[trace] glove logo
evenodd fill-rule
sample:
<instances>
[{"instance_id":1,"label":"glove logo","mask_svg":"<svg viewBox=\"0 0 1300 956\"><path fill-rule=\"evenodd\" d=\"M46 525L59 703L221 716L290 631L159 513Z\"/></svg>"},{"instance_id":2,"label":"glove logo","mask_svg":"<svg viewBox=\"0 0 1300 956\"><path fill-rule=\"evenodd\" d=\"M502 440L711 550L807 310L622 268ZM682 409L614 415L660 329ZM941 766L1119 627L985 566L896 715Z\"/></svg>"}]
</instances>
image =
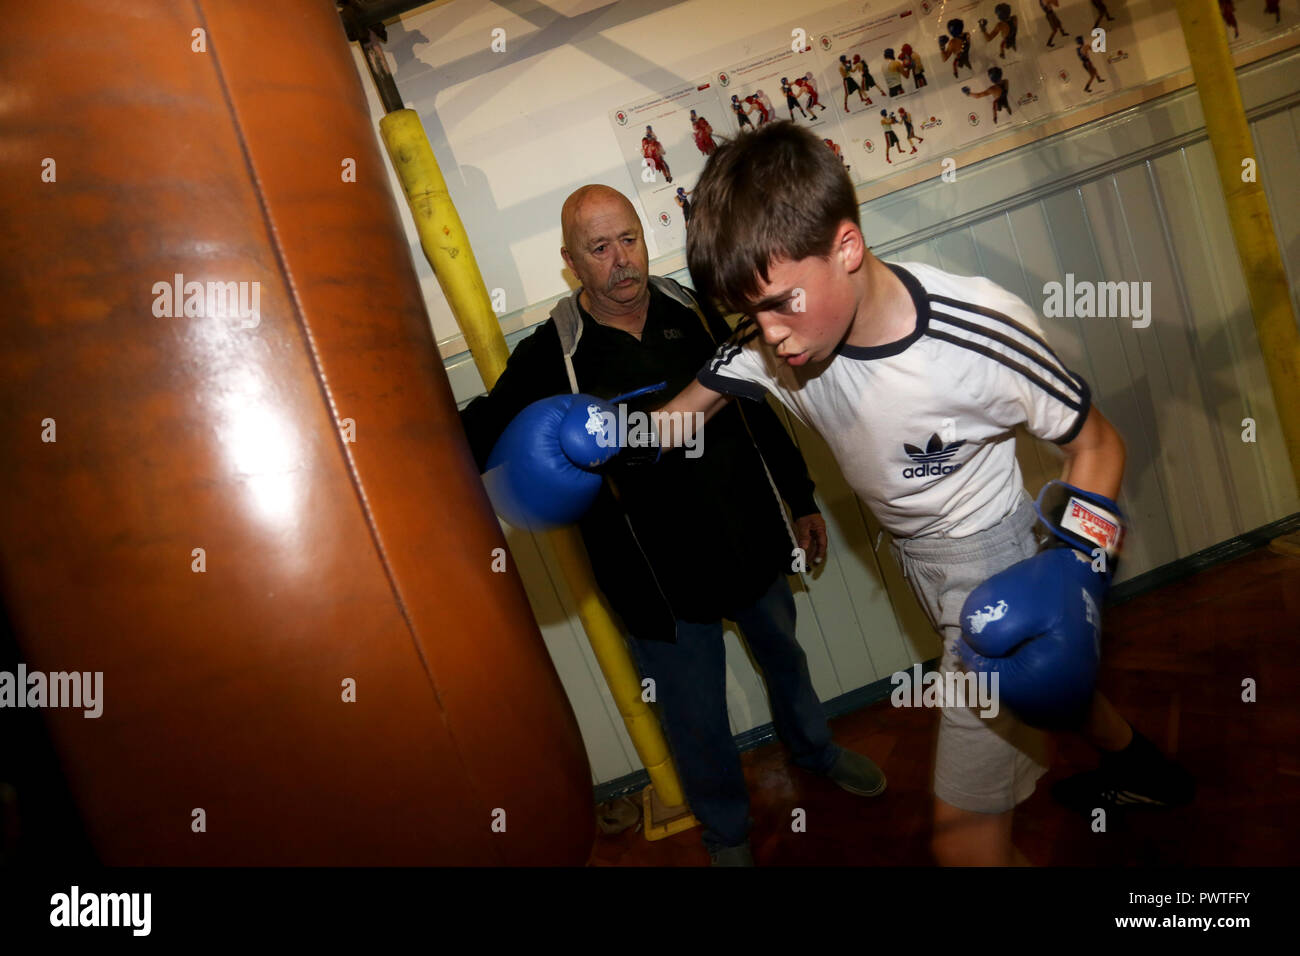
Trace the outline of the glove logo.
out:
<instances>
[{"instance_id":1,"label":"glove logo","mask_svg":"<svg viewBox=\"0 0 1300 956\"><path fill-rule=\"evenodd\" d=\"M909 443L904 443L904 449L907 454L918 465L903 469L902 478L917 478L947 475L961 468L963 463L946 464L965 443L963 439L946 445L936 432L930 438L924 450Z\"/></svg>"},{"instance_id":2,"label":"glove logo","mask_svg":"<svg viewBox=\"0 0 1300 956\"><path fill-rule=\"evenodd\" d=\"M1006 600L999 600L996 606L988 605L968 616L969 630L975 634L980 634L987 624L1002 619L1007 612L1008 606Z\"/></svg>"},{"instance_id":3,"label":"glove logo","mask_svg":"<svg viewBox=\"0 0 1300 956\"><path fill-rule=\"evenodd\" d=\"M605 415L602 411L600 406L595 404L588 404L587 409L588 418L585 427L586 433L596 437L599 444L603 447L607 447L609 442L608 426Z\"/></svg>"}]
</instances>

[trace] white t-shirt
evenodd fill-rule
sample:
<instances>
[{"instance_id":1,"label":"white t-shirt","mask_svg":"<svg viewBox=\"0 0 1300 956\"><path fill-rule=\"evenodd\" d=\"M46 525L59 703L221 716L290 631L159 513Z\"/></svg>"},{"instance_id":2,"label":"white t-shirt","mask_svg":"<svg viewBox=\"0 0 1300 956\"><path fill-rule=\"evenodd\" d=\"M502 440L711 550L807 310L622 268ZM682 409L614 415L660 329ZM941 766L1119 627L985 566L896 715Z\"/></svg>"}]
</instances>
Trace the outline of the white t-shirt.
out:
<instances>
[{"instance_id":1,"label":"white t-shirt","mask_svg":"<svg viewBox=\"0 0 1300 956\"><path fill-rule=\"evenodd\" d=\"M1023 488L1012 428L1022 422L1034 436L1063 444L1076 438L1091 405L1087 382L1067 369L1046 343L1034 309L989 279L952 275L922 263L887 264L908 288L917 312L917 327L903 339L878 347L842 346L827 362L793 369L777 358L752 322L744 322L697 377L703 385L718 392L761 400L767 390L827 441L850 485L891 535L965 537L995 525L1019 506Z\"/></svg>"}]
</instances>

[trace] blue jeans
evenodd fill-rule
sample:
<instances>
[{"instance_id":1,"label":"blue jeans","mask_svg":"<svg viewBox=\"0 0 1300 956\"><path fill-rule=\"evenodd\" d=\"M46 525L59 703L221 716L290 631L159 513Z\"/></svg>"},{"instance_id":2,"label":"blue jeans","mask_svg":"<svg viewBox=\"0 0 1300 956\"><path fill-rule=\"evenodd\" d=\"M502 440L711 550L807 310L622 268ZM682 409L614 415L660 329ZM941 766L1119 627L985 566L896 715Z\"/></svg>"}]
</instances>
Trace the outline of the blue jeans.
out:
<instances>
[{"instance_id":1,"label":"blue jeans","mask_svg":"<svg viewBox=\"0 0 1300 956\"><path fill-rule=\"evenodd\" d=\"M749 829L749 798L736 745L731 732L726 702L725 649L721 620L703 623L678 620L676 644L632 638L630 643L642 677L654 679L659 714L689 805L703 828L703 841L709 850L746 843ZM829 772L841 750L833 742L820 701L812 686L805 654L795 637L795 604L786 576L780 574L765 594L734 617L765 679L776 731L792 752L795 765L817 773Z\"/></svg>"}]
</instances>

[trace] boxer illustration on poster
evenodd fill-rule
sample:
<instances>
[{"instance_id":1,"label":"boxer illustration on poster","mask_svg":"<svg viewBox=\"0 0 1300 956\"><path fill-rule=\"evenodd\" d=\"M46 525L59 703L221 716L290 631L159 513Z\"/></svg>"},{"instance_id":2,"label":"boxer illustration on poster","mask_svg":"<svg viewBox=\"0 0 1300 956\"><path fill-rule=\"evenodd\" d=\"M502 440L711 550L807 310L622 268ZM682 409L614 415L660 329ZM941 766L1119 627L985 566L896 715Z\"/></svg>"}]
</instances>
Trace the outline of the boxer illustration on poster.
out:
<instances>
[{"instance_id":1,"label":"boxer illustration on poster","mask_svg":"<svg viewBox=\"0 0 1300 956\"><path fill-rule=\"evenodd\" d=\"M991 85L980 93L973 93L968 85L961 88L963 93L971 98L995 97L992 117L995 125L998 121L999 114L1003 109L1009 117L1012 113L1009 100L1010 86L1010 80L1004 77L1002 69L995 67L989 69L988 74Z\"/></svg>"}]
</instances>

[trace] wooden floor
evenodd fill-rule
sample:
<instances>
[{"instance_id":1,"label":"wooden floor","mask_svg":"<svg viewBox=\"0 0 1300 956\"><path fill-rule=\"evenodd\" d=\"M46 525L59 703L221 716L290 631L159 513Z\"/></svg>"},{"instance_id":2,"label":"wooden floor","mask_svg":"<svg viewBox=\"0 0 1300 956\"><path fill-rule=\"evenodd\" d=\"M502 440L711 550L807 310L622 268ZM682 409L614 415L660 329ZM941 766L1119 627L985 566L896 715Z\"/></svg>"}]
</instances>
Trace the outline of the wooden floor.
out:
<instances>
[{"instance_id":1,"label":"wooden floor","mask_svg":"<svg viewBox=\"0 0 1300 956\"><path fill-rule=\"evenodd\" d=\"M1054 803L1048 790L1053 781L1096 766L1096 751L1076 736L1058 736L1056 758L1034 795L1016 810L1014 843L1037 865L1295 865L1300 855L1300 557L1262 549L1107 610L1101 688L1129 721L1195 775L1199 792L1192 806L1175 810L1134 812L1110 821L1107 833L1093 833L1088 819ZM932 866L927 847L932 800L929 787L938 714L932 709L894 709L885 701L831 722L837 743L868 755L886 771L890 787L879 799L858 798L788 764L784 748L777 742L741 755L752 800L752 850L758 865ZM598 838L590 863L617 866L708 866L697 828L653 843L634 831ZM791 810L806 810L807 833L791 833ZM1243 680L1255 681L1257 703L1243 703Z\"/></svg>"}]
</instances>

